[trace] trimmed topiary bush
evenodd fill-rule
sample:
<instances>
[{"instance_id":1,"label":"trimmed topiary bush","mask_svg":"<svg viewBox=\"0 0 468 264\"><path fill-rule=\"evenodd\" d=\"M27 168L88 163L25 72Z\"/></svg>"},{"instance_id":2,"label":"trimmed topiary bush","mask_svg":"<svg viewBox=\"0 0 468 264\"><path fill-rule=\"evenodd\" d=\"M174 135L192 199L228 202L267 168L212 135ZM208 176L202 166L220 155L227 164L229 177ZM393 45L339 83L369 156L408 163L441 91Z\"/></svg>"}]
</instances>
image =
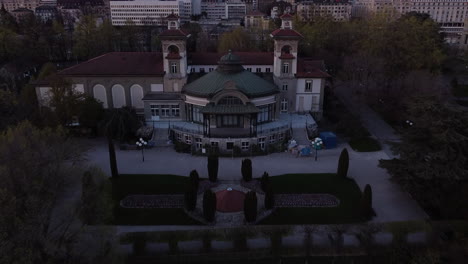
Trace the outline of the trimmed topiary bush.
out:
<instances>
[{"instance_id":1,"label":"trimmed topiary bush","mask_svg":"<svg viewBox=\"0 0 468 264\"><path fill-rule=\"evenodd\" d=\"M119 174L118 171L116 157L114 143L111 137L109 135L107 136L108 142L108 149L110 162L111 172L112 178L117 178Z\"/></svg>"},{"instance_id":2,"label":"trimmed topiary bush","mask_svg":"<svg viewBox=\"0 0 468 264\"><path fill-rule=\"evenodd\" d=\"M347 176L349 165L349 156L348 152L346 148L344 148L341 153L339 159L337 171L337 175L341 177L346 178Z\"/></svg>"},{"instance_id":3,"label":"trimmed topiary bush","mask_svg":"<svg viewBox=\"0 0 468 264\"><path fill-rule=\"evenodd\" d=\"M273 209L274 205L274 194L273 189L271 184L268 184L265 191L264 205L266 209Z\"/></svg>"},{"instance_id":4,"label":"trimmed topiary bush","mask_svg":"<svg viewBox=\"0 0 468 264\"><path fill-rule=\"evenodd\" d=\"M195 189L198 190L199 184L199 175L197 171L196 170L192 170L190 173L189 177L191 186Z\"/></svg>"},{"instance_id":5,"label":"trimmed topiary bush","mask_svg":"<svg viewBox=\"0 0 468 264\"><path fill-rule=\"evenodd\" d=\"M197 189L195 189L190 186L188 186L188 187L184 194L185 207L188 211L192 211L195 209L197 200Z\"/></svg>"},{"instance_id":6,"label":"trimmed topiary bush","mask_svg":"<svg viewBox=\"0 0 468 264\"><path fill-rule=\"evenodd\" d=\"M245 218L247 222L253 222L256 220L257 214L257 197L255 192L251 191L250 191L246 194L244 202L244 210Z\"/></svg>"},{"instance_id":7,"label":"trimmed topiary bush","mask_svg":"<svg viewBox=\"0 0 468 264\"><path fill-rule=\"evenodd\" d=\"M216 195L210 190L208 190L204 192L203 201L203 213L204 217L208 222L212 222L214 219L216 208Z\"/></svg>"},{"instance_id":8,"label":"trimmed topiary bush","mask_svg":"<svg viewBox=\"0 0 468 264\"><path fill-rule=\"evenodd\" d=\"M267 188L270 183L269 174L266 172L264 172L261 178L261 188L265 193L267 189Z\"/></svg>"},{"instance_id":9,"label":"trimmed topiary bush","mask_svg":"<svg viewBox=\"0 0 468 264\"><path fill-rule=\"evenodd\" d=\"M244 180L245 181L247 182L252 180L252 163L250 159L244 159L243 161L242 159L241 170L242 176Z\"/></svg>"},{"instance_id":10,"label":"trimmed topiary bush","mask_svg":"<svg viewBox=\"0 0 468 264\"><path fill-rule=\"evenodd\" d=\"M364 189L361 199L361 205L360 203L361 209L361 214L365 220L369 219L373 216L372 203L372 190L370 185L368 184L367 184Z\"/></svg>"},{"instance_id":11,"label":"trimmed topiary bush","mask_svg":"<svg viewBox=\"0 0 468 264\"><path fill-rule=\"evenodd\" d=\"M217 155L209 155L208 157L208 161L207 163L209 180L212 182L216 182L217 180L218 173L219 159Z\"/></svg>"}]
</instances>

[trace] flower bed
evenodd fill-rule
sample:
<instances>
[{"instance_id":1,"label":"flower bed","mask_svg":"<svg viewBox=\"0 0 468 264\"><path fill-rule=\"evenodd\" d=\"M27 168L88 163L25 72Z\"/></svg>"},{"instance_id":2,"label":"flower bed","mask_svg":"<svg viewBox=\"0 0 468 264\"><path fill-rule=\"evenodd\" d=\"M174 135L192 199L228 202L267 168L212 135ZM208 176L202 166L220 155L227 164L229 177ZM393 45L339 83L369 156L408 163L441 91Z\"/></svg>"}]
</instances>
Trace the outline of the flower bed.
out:
<instances>
[{"instance_id":1,"label":"flower bed","mask_svg":"<svg viewBox=\"0 0 468 264\"><path fill-rule=\"evenodd\" d=\"M184 195L130 195L121 200L120 205L124 208L184 208Z\"/></svg>"},{"instance_id":2,"label":"flower bed","mask_svg":"<svg viewBox=\"0 0 468 264\"><path fill-rule=\"evenodd\" d=\"M278 207L337 207L340 203L338 199L334 196L329 194L276 194L275 197L275 206Z\"/></svg>"}]
</instances>

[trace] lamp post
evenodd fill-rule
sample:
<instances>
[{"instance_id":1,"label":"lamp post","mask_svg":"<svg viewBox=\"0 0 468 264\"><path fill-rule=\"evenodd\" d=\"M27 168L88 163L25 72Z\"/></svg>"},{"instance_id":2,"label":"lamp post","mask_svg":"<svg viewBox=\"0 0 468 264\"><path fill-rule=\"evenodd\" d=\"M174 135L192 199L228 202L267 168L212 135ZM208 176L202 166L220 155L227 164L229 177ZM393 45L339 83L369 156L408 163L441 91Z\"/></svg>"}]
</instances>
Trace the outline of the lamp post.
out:
<instances>
[{"instance_id":1,"label":"lamp post","mask_svg":"<svg viewBox=\"0 0 468 264\"><path fill-rule=\"evenodd\" d=\"M408 120L406 120L406 125L407 123L410 127L413 126L414 123L412 121Z\"/></svg>"},{"instance_id":2,"label":"lamp post","mask_svg":"<svg viewBox=\"0 0 468 264\"><path fill-rule=\"evenodd\" d=\"M314 147L315 151L315 161L317 161L318 151L318 150L322 148L323 143L322 139L317 137L317 138L314 139L314 141L312 141L312 146Z\"/></svg>"},{"instance_id":3,"label":"lamp post","mask_svg":"<svg viewBox=\"0 0 468 264\"><path fill-rule=\"evenodd\" d=\"M144 163L144 148L147 144L147 142L141 138L140 137L139 141L136 142L136 145L141 148L142 152L142 160Z\"/></svg>"}]
</instances>

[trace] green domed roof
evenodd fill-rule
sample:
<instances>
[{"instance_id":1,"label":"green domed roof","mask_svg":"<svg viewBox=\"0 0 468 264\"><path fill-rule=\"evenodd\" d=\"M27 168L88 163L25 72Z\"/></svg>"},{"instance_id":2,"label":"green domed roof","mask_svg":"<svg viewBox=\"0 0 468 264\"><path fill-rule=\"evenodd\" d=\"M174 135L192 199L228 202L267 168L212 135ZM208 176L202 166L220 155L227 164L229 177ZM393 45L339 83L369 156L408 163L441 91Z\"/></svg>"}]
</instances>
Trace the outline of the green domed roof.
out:
<instances>
[{"instance_id":1,"label":"green domed roof","mask_svg":"<svg viewBox=\"0 0 468 264\"><path fill-rule=\"evenodd\" d=\"M248 71L244 70L236 72L227 72L220 70L218 69L207 74L184 86L184 92L187 94L207 98L211 98L217 93L226 88L229 89L235 89L246 95L247 97L252 98L264 96L278 93L279 91L276 85Z\"/></svg>"},{"instance_id":2,"label":"green domed roof","mask_svg":"<svg viewBox=\"0 0 468 264\"><path fill-rule=\"evenodd\" d=\"M229 53L221 57L219 62L217 63L220 64L242 64L240 57L232 53L230 49L229 52Z\"/></svg>"}]
</instances>

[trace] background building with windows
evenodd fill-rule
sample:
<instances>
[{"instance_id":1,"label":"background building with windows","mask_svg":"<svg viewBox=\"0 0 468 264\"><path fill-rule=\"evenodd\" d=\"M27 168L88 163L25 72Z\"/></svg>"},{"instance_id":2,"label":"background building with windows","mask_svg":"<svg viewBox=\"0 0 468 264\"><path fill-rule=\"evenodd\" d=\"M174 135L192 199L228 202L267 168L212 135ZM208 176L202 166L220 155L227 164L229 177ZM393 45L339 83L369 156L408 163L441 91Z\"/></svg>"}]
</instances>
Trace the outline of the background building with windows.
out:
<instances>
[{"instance_id":1,"label":"background building with windows","mask_svg":"<svg viewBox=\"0 0 468 264\"><path fill-rule=\"evenodd\" d=\"M299 2L296 6L296 11L299 18L305 21L311 20L315 17L320 16L328 16L332 17L336 21L346 21L350 20L351 16L351 12L352 6L350 1L344 0L314 0L310 1L305 1Z\"/></svg>"}]
</instances>

